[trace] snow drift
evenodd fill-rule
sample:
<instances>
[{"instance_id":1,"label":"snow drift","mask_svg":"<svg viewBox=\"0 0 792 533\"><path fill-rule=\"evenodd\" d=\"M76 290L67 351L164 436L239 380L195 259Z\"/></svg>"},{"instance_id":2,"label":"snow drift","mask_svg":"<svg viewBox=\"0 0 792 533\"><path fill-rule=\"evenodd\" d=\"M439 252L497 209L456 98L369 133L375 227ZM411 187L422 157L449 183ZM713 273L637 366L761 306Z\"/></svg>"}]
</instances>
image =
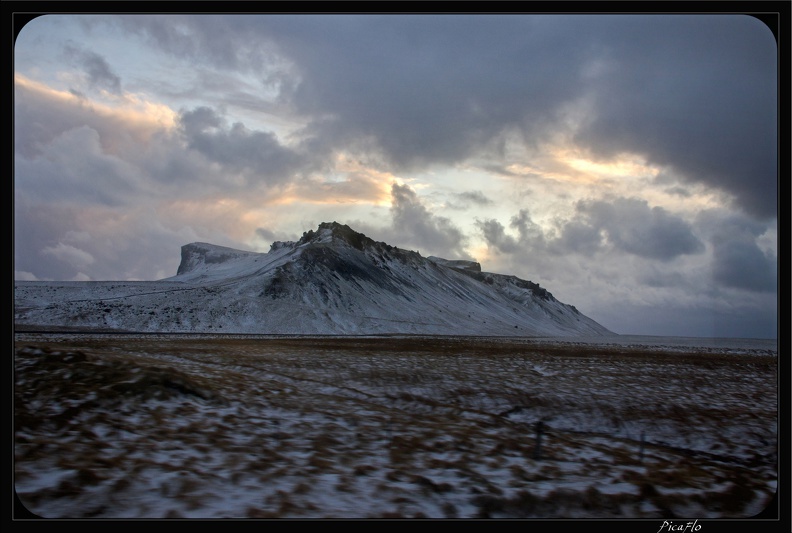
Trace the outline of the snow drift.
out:
<instances>
[{"instance_id":1,"label":"snow drift","mask_svg":"<svg viewBox=\"0 0 792 533\"><path fill-rule=\"evenodd\" d=\"M546 336L611 335L610 331L572 307L555 299L550 292L536 284L513 276L483 272L479 263L430 257L372 240L346 226L334 222L320 224L316 231L308 231L296 242L274 242L268 253L242 251L206 243L194 243L182 246L180 266L175 277L149 282L15 282L15 322L16 326L50 328L57 327L146 332L294 334L395 334Z\"/></svg>"}]
</instances>

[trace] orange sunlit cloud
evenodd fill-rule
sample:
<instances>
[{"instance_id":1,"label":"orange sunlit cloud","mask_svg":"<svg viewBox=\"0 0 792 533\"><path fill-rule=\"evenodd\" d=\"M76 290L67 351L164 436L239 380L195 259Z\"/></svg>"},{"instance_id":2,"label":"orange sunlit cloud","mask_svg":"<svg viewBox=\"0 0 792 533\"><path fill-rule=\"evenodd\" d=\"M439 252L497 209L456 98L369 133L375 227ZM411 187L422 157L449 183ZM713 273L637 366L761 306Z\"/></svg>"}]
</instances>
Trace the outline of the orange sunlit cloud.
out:
<instances>
[{"instance_id":1,"label":"orange sunlit cloud","mask_svg":"<svg viewBox=\"0 0 792 533\"><path fill-rule=\"evenodd\" d=\"M382 184L357 177L345 180L334 182L311 181L292 184L280 194L267 200L267 205L289 205L299 203L305 203L314 205L367 204L374 206L390 205L391 199L390 184Z\"/></svg>"},{"instance_id":2,"label":"orange sunlit cloud","mask_svg":"<svg viewBox=\"0 0 792 533\"><path fill-rule=\"evenodd\" d=\"M188 227L197 228L204 232L211 232L228 235L232 239L238 242L243 242L257 227L259 220L257 212L261 205L250 206L250 202L243 202L233 198L223 197L217 198L208 197L194 200L172 200L157 207L158 213L163 216L167 226L174 228Z\"/></svg>"},{"instance_id":3,"label":"orange sunlit cloud","mask_svg":"<svg viewBox=\"0 0 792 533\"><path fill-rule=\"evenodd\" d=\"M35 97L51 105L65 107L85 113L95 115L101 120L108 121L130 133L132 133L141 140L146 140L157 131L173 129L176 124L177 113L165 105L148 101L136 95L129 93L115 99L116 105L112 105L95 101L87 100L70 92L54 89L44 84L31 79L19 73L15 73L15 89L26 91Z\"/></svg>"},{"instance_id":4,"label":"orange sunlit cloud","mask_svg":"<svg viewBox=\"0 0 792 533\"><path fill-rule=\"evenodd\" d=\"M568 148L555 146L545 148L545 157L533 157L530 163L514 163L506 167L507 171L518 176L533 176L564 183L583 185L602 185L613 180L620 180L632 178L639 179L650 179L655 177L660 173L660 169L647 163L642 157L632 154L622 154L607 162L593 160L576 150Z\"/></svg>"},{"instance_id":5,"label":"orange sunlit cloud","mask_svg":"<svg viewBox=\"0 0 792 533\"><path fill-rule=\"evenodd\" d=\"M557 157L573 168L594 176L612 178L627 178L631 177L642 178L655 178L661 171L657 168L649 165L643 160L635 156L621 155L610 161L606 162L599 162L565 152L559 152Z\"/></svg>"},{"instance_id":6,"label":"orange sunlit cloud","mask_svg":"<svg viewBox=\"0 0 792 533\"><path fill-rule=\"evenodd\" d=\"M292 183L276 195L266 198L267 205L289 205L299 203L306 203L314 205L359 204L368 204L374 206L389 206L391 202L391 187L396 178L393 174L372 169L343 155L338 155L333 170L330 174Z\"/></svg>"}]
</instances>

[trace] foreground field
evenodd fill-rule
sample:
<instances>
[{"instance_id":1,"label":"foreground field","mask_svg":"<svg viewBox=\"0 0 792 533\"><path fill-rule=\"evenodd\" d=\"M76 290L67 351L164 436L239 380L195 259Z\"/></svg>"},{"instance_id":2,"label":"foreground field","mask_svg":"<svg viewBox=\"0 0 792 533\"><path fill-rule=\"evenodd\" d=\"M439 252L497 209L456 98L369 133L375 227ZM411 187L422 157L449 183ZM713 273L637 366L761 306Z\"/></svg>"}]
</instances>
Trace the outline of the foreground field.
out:
<instances>
[{"instance_id":1,"label":"foreground field","mask_svg":"<svg viewBox=\"0 0 792 533\"><path fill-rule=\"evenodd\" d=\"M742 518L764 511L775 492L777 479L777 354L773 349L483 338L419 337L278 338L213 336L55 335L16 333L14 409L16 493L27 511L49 518Z\"/></svg>"}]
</instances>

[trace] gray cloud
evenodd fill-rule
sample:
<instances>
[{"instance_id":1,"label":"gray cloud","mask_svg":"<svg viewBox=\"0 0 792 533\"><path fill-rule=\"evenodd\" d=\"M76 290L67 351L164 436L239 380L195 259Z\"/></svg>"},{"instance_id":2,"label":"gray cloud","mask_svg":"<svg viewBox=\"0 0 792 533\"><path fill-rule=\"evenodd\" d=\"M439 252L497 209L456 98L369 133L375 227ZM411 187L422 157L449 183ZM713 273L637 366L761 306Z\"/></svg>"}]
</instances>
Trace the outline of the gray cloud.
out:
<instances>
[{"instance_id":1,"label":"gray cloud","mask_svg":"<svg viewBox=\"0 0 792 533\"><path fill-rule=\"evenodd\" d=\"M390 230L379 230L375 231L386 242L416 250L426 255L433 255L453 259L470 258L465 250L467 239L463 232L452 223L449 219L432 214L422 202L415 192L408 186L394 183L391 190L392 196L391 214L392 218L392 226Z\"/></svg>"},{"instance_id":2,"label":"gray cloud","mask_svg":"<svg viewBox=\"0 0 792 533\"><path fill-rule=\"evenodd\" d=\"M50 255L79 269L84 268L95 262L94 257L89 253L72 245L59 242L54 246L45 247L41 253L44 255Z\"/></svg>"},{"instance_id":3,"label":"gray cloud","mask_svg":"<svg viewBox=\"0 0 792 533\"><path fill-rule=\"evenodd\" d=\"M501 252L506 253L513 253L519 250L519 245L517 240L513 237L506 234L504 226L496 220L492 219L483 221L476 221L476 225L481 232L488 245L495 248Z\"/></svg>"},{"instance_id":4,"label":"gray cloud","mask_svg":"<svg viewBox=\"0 0 792 533\"><path fill-rule=\"evenodd\" d=\"M576 213L543 232L525 208L507 220L486 219L476 223L503 271L540 282L575 305L589 297L592 309L606 309L614 297L613 317L624 316L624 295L635 294L644 324L653 321L654 296L705 298L721 292L727 309L736 296L767 318L777 283L776 255L763 232L776 223L777 52L768 31L747 16L622 16L426 15L174 16L153 15L113 17L120 28L147 39L163 57L186 59L168 78L159 72L134 75L107 51L91 46L89 38L67 50L84 83L70 91L83 99L79 106L22 83L15 88L15 268L25 276L68 280L83 274L66 260L70 246L95 258L88 271L93 279L152 278L152 271L175 274L180 246L196 238L225 245L215 220L192 223L216 194L286 187L302 199L375 197L381 172L405 173L465 162L525 181L524 191L537 176L513 173L506 146L537 150L545 141L573 140L586 156L599 159L635 151L663 169L655 184L683 197L701 193L704 185L732 195L745 216L708 212L690 224L676 214L635 198L579 202ZM465 257L466 235L448 219L436 215L410 187L393 185L389 225L380 231L365 223L350 225L391 244L451 258ZM122 81L112 67L123 73L124 88L145 87L153 101L171 104L176 95L188 103L175 134L92 110L91 90L103 89L120 94ZM333 168L341 152L376 172L333 183L321 179L321 171ZM286 131L304 125L293 137L283 137L255 128L253 118L226 120L225 109L265 113ZM184 207L183 219L155 224L140 205L176 198ZM474 191L447 197L447 207L486 208L488 197ZM111 239L90 222L123 217L128 226ZM684 327L682 306L666 316L670 328ZM109 19L93 16L79 19L96 30ZM78 240L68 230L91 231L92 242ZM89 204L107 217L88 218ZM262 229L256 238L268 240L275 232ZM54 55L30 66L54 65ZM737 316L722 312L727 324L737 324ZM379 205L370 211L373 220L383 215ZM707 302L690 312L708 313Z\"/></svg>"},{"instance_id":5,"label":"gray cloud","mask_svg":"<svg viewBox=\"0 0 792 533\"><path fill-rule=\"evenodd\" d=\"M484 268L514 274L541 284L563 301L574 304L582 311L618 333L660 335L720 336L774 337L776 333L776 310L777 270L775 253L766 249L769 244L765 234L773 226L725 211L705 211L688 226L667 211L658 217L647 204L629 199L619 199L611 203L588 202L570 219L557 221L557 227L543 231L537 227L526 209L510 219L510 233L498 220L479 221L476 225L493 253ZM636 225L617 234L616 246L610 239L608 230L620 229L614 211L632 211L632 215L621 222ZM621 202L635 203L630 209L614 209ZM647 246L636 244L639 235L647 235ZM667 257L653 257L662 249Z\"/></svg>"},{"instance_id":6,"label":"gray cloud","mask_svg":"<svg viewBox=\"0 0 792 533\"><path fill-rule=\"evenodd\" d=\"M531 248L545 248L545 234L541 227L532 220L527 209L521 209L517 215L511 218L510 226L518 231L520 243L529 243Z\"/></svg>"},{"instance_id":7,"label":"gray cloud","mask_svg":"<svg viewBox=\"0 0 792 533\"><path fill-rule=\"evenodd\" d=\"M249 248L222 235L223 230L212 226L213 221L198 217L185 220L178 224L163 223L155 218L153 212L126 211L117 213L119 219L109 228L96 226L108 218L72 205L59 208L37 204L15 219L15 270L30 272L39 279L70 280L82 275L87 280L155 280L176 275L180 259L180 247L191 242L202 241L240 249Z\"/></svg>"},{"instance_id":8,"label":"gray cloud","mask_svg":"<svg viewBox=\"0 0 792 533\"><path fill-rule=\"evenodd\" d=\"M556 106L576 96L581 67L586 60L584 49L570 42L558 19L512 16L315 16L307 15L298 17L182 17L170 20L153 17L117 19L129 30L142 35L167 52L225 70L235 67L248 72L265 71L267 86L272 86L271 76L276 73L279 101L310 122L303 134L323 146L346 147L366 141L373 142L393 168L404 169L458 161L483 148L497 148L503 135L512 129L538 131L553 120ZM560 69L547 57L565 59ZM258 46L267 53L251 53Z\"/></svg>"},{"instance_id":9,"label":"gray cloud","mask_svg":"<svg viewBox=\"0 0 792 533\"><path fill-rule=\"evenodd\" d=\"M267 242L273 242L278 239L276 239L276 234L272 231L265 228L260 228L255 229L256 236L262 239Z\"/></svg>"},{"instance_id":10,"label":"gray cloud","mask_svg":"<svg viewBox=\"0 0 792 533\"><path fill-rule=\"evenodd\" d=\"M589 256L593 255L601 249L603 243L601 229L585 220L577 219L573 219L564 222L559 237L553 241L552 248L559 253L574 252L583 254Z\"/></svg>"},{"instance_id":11,"label":"gray cloud","mask_svg":"<svg viewBox=\"0 0 792 533\"><path fill-rule=\"evenodd\" d=\"M14 147L15 153L31 158L41 155L50 143L65 132L81 126L86 126L100 132L100 138L106 139L114 145L122 142L125 130L118 124L99 116L82 106L65 106L59 101L28 90L24 87L16 86L14 92Z\"/></svg>"},{"instance_id":12,"label":"gray cloud","mask_svg":"<svg viewBox=\"0 0 792 533\"><path fill-rule=\"evenodd\" d=\"M169 53L221 69L260 73L262 89L276 87L280 105L309 121L301 135L324 154L357 146L376 147L393 170L402 171L458 162L488 151L501 152L505 136L517 135L527 147L536 146L564 129L582 146L605 158L626 150L644 154L652 163L672 167L687 180L706 184L733 194L738 205L755 216L773 217L776 209L777 52L771 31L755 18L739 15L593 15L418 15L189 16L171 17L119 17L122 26L142 36ZM564 123L564 109L582 99L591 101L591 111L574 126Z\"/></svg>"},{"instance_id":13,"label":"gray cloud","mask_svg":"<svg viewBox=\"0 0 792 533\"><path fill-rule=\"evenodd\" d=\"M40 255L43 249L55 246L65 238L65 229L77 227L77 217L74 209L64 206L45 206L38 202L31 202L25 194L15 194L14 217L14 258L15 270L30 272L39 279L53 279L60 280L72 278L76 273L71 264L61 262L57 257Z\"/></svg>"},{"instance_id":14,"label":"gray cloud","mask_svg":"<svg viewBox=\"0 0 792 533\"><path fill-rule=\"evenodd\" d=\"M228 169L243 172L253 181L278 182L285 181L304 166L304 159L291 150L281 145L273 133L249 130L241 123L235 123L226 128L221 117L213 110L206 107L201 107L193 110L182 112L180 116L181 131L189 147L201 153L210 160L220 164Z\"/></svg>"},{"instance_id":15,"label":"gray cloud","mask_svg":"<svg viewBox=\"0 0 792 533\"><path fill-rule=\"evenodd\" d=\"M321 113L325 119L308 124L309 133L345 145L363 136L374 140L391 167L401 171L457 162L487 150L498 150L504 135L517 131L526 132L525 141L533 142L532 134L550 124L555 106L574 96L581 55L562 35L549 30L540 20L520 17L400 16L396 17L346 17L337 24L322 24L322 19L315 19L313 32L302 36L311 46L282 49L301 69L300 82L289 97L297 110L308 116ZM545 61L547 53L557 48L555 53L567 59L567 68L554 69ZM347 34L355 34L353 41L343 38Z\"/></svg>"},{"instance_id":16,"label":"gray cloud","mask_svg":"<svg viewBox=\"0 0 792 533\"><path fill-rule=\"evenodd\" d=\"M481 206L485 207L494 205L494 202L480 191L466 191L461 193L455 193L450 197L453 199L445 201L445 207L452 209L463 211L468 209L472 206Z\"/></svg>"},{"instance_id":17,"label":"gray cloud","mask_svg":"<svg viewBox=\"0 0 792 533\"><path fill-rule=\"evenodd\" d=\"M65 131L46 146L46 157L30 159L24 158L17 158L15 171L17 176L21 176L16 185L20 192L33 193L40 201L51 202L59 201L118 206L130 203L138 192L142 176L137 168L112 154L103 153L98 132L87 126L82 126Z\"/></svg>"},{"instance_id":18,"label":"gray cloud","mask_svg":"<svg viewBox=\"0 0 792 533\"><path fill-rule=\"evenodd\" d=\"M736 301L732 307L715 309L702 302L689 307L672 304L662 306L652 305L637 305L621 302L607 303L596 311L602 323L613 325L613 331L620 334L667 335L672 331L675 336L706 337L778 338L777 318L773 302L765 301L758 305L754 302L746 304Z\"/></svg>"},{"instance_id":19,"label":"gray cloud","mask_svg":"<svg viewBox=\"0 0 792 533\"><path fill-rule=\"evenodd\" d=\"M702 253L705 245L694 235L691 225L660 207L650 207L646 201L633 198L617 198L611 202L603 201L581 201L576 204L576 214L572 219L556 221L557 231L548 233L533 221L528 210L524 209L511 218L510 225L518 234L517 238L506 235L504 228L499 222L492 220L477 223L487 244L504 253L512 253L518 250L533 250L563 255L571 252L590 255L600 251L615 250L654 260L669 261L681 255Z\"/></svg>"},{"instance_id":20,"label":"gray cloud","mask_svg":"<svg viewBox=\"0 0 792 533\"><path fill-rule=\"evenodd\" d=\"M299 233L294 233L278 231L274 231L263 227L255 228L255 238L257 242L254 249L256 249L261 252L268 252L272 244L277 241L287 242L290 241L294 242L298 240L300 236Z\"/></svg>"},{"instance_id":21,"label":"gray cloud","mask_svg":"<svg viewBox=\"0 0 792 533\"><path fill-rule=\"evenodd\" d=\"M577 203L577 216L572 225L573 236L566 236L567 243L579 240L580 232L585 230L587 225L591 236L596 233L605 237L608 244L619 250L646 258L667 261L684 254L702 253L705 245L693 234L691 225L658 206L650 207L646 201L633 198L618 198L612 202L600 201L582 201Z\"/></svg>"},{"instance_id":22,"label":"gray cloud","mask_svg":"<svg viewBox=\"0 0 792 533\"><path fill-rule=\"evenodd\" d=\"M467 191L462 193L457 194L457 198L463 201L478 205L486 206L487 205L492 205L493 201L487 197L480 191Z\"/></svg>"},{"instance_id":23,"label":"gray cloud","mask_svg":"<svg viewBox=\"0 0 792 533\"><path fill-rule=\"evenodd\" d=\"M742 216L715 211L707 211L700 214L698 223L708 235L713 249L713 279L721 286L760 292L768 292L777 291L777 270L778 266L776 253L770 250L766 251L760 248L757 239L767 231L768 226Z\"/></svg>"},{"instance_id":24,"label":"gray cloud","mask_svg":"<svg viewBox=\"0 0 792 533\"><path fill-rule=\"evenodd\" d=\"M14 230L14 258L15 270L27 272L42 280L70 280L87 275L90 280L153 280L175 275L179 264L181 245L200 240L233 247L238 244L221 237L218 231L212 232L212 220L197 219L186 221L194 227L183 224L168 224L155 209L112 209L94 206L88 209L76 203L45 203L23 195L15 197Z\"/></svg>"},{"instance_id":25,"label":"gray cloud","mask_svg":"<svg viewBox=\"0 0 792 533\"><path fill-rule=\"evenodd\" d=\"M41 281L33 274L29 272L14 270L14 279L22 281Z\"/></svg>"},{"instance_id":26,"label":"gray cloud","mask_svg":"<svg viewBox=\"0 0 792 533\"><path fill-rule=\"evenodd\" d=\"M67 105L48 94L17 86L15 92L15 144L17 184L19 189L34 188L43 199L61 198L115 204L132 202L136 196L156 192L188 197L205 194L221 189L229 190L252 184L276 185L284 183L296 175L316 168L313 156L282 145L272 133L249 129L237 122L228 127L223 116L211 108L201 107L180 113L178 135L173 135L153 124L125 123L125 117L95 112L90 106L73 103Z\"/></svg>"},{"instance_id":27,"label":"gray cloud","mask_svg":"<svg viewBox=\"0 0 792 533\"><path fill-rule=\"evenodd\" d=\"M673 187L666 189L667 194L671 194L686 198L692 196L692 193L687 189L683 187Z\"/></svg>"},{"instance_id":28,"label":"gray cloud","mask_svg":"<svg viewBox=\"0 0 792 533\"><path fill-rule=\"evenodd\" d=\"M64 52L66 56L77 63L83 70L87 78L89 85L93 88L105 89L111 93L117 95L121 95L121 81L119 76L115 74L105 58L94 52L81 49L72 45L65 45Z\"/></svg>"},{"instance_id":29,"label":"gray cloud","mask_svg":"<svg viewBox=\"0 0 792 533\"><path fill-rule=\"evenodd\" d=\"M664 268L658 268L651 264L646 270L638 274L637 279L643 284L649 287L668 289L691 287L689 282L682 273Z\"/></svg>"},{"instance_id":30,"label":"gray cloud","mask_svg":"<svg viewBox=\"0 0 792 533\"><path fill-rule=\"evenodd\" d=\"M475 223L488 246L504 254L527 254L540 251L545 252L554 244L547 241L544 230L533 221L527 209L521 209L518 214L510 218L510 227L517 231L518 238L505 233L505 228L499 221L492 219L482 221L478 219Z\"/></svg>"},{"instance_id":31,"label":"gray cloud","mask_svg":"<svg viewBox=\"0 0 792 533\"><path fill-rule=\"evenodd\" d=\"M628 150L645 154L651 162L672 167L689 181L707 184L734 195L739 206L752 215L772 218L776 212L777 186L777 48L772 33L764 24L749 16L718 16L712 17L687 16L635 17L620 20L609 18L603 20L599 39L605 48L608 67L607 75L596 81L597 89L593 91L596 114L578 133L576 140L604 157Z\"/></svg>"},{"instance_id":32,"label":"gray cloud","mask_svg":"<svg viewBox=\"0 0 792 533\"><path fill-rule=\"evenodd\" d=\"M715 246L713 259L714 267L713 273L715 281L723 286L754 291L777 292L777 263L775 257L767 254L758 248L755 242L735 240L736 241L727 241Z\"/></svg>"}]
</instances>

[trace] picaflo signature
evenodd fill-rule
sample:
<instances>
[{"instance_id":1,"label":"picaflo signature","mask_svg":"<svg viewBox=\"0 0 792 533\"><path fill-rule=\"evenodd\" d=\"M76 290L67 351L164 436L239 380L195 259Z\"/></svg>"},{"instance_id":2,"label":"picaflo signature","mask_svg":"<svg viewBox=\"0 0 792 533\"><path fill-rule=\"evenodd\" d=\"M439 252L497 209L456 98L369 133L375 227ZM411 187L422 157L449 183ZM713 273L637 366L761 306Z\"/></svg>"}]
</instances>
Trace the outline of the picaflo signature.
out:
<instances>
[{"instance_id":1,"label":"picaflo signature","mask_svg":"<svg viewBox=\"0 0 792 533\"><path fill-rule=\"evenodd\" d=\"M673 532L682 533L697 532L701 529L701 525L697 524L697 520L693 520L695 521L683 523L685 522L674 523L673 521L664 521L657 533L661 533L664 531L669 533Z\"/></svg>"}]
</instances>

